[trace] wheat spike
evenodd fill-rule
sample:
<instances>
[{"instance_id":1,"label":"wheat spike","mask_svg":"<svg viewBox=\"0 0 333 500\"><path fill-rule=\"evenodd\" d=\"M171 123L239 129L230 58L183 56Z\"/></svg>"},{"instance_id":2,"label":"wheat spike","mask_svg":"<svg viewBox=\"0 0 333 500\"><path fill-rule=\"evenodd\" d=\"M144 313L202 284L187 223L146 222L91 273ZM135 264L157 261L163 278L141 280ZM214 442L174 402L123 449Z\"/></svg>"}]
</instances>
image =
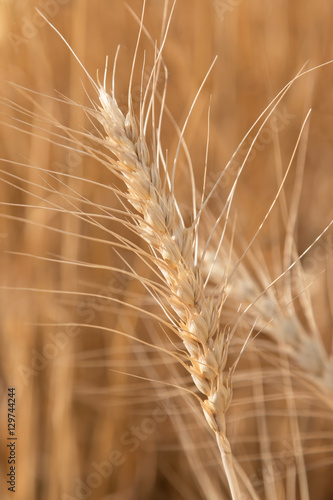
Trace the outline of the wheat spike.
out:
<instances>
[{"instance_id":1,"label":"wheat spike","mask_svg":"<svg viewBox=\"0 0 333 500\"><path fill-rule=\"evenodd\" d=\"M177 210L173 193L163 185L158 167L155 161L151 160L149 151L143 132L139 132L133 115L130 110L125 117L120 110L115 99L108 94L104 88L99 87L100 111L94 114L105 128L107 145L111 152L117 157L118 161L110 163L111 168L122 175L128 191L128 201L141 216L138 221L141 235L149 244L153 253L158 256L156 262L170 291L168 299L170 305L177 316L177 331L188 353L188 369L198 390L205 396L201 403L207 422L216 435L223 457L232 455L226 435L225 413L231 401L232 393L230 378L224 373L228 352L228 340L225 335L219 328L219 304L204 291L202 273L194 261L194 238L193 229L185 227L183 219ZM238 486L234 484L235 476L231 466L232 460L228 458L233 494L237 498Z\"/></svg>"}]
</instances>

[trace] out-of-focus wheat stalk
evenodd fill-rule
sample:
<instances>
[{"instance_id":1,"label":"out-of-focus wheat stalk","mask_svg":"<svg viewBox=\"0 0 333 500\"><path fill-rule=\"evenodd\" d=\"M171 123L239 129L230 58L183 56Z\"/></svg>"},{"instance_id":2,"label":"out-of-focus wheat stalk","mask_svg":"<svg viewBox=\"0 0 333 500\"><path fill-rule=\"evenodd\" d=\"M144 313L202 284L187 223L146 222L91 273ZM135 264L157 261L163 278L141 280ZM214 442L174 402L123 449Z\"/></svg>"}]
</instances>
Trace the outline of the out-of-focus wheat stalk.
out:
<instances>
[{"instance_id":1,"label":"out-of-focus wheat stalk","mask_svg":"<svg viewBox=\"0 0 333 500\"><path fill-rule=\"evenodd\" d=\"M243 263L237 263L237 257L232 258L235 266L237 264L237 270L227 287L227 292L229 300L241 305L241 316L243 321L255 326L256 336L264 333L268 334L272 340L283 347L308 381L312 381L320 390L328 405L332 406L333 374L333 368L332 359L327 353L311 316L311 303L308 297L302 297L302 294L306 295L307 289L305 284L309 281L309 277L305 276L300 263L297 267L293 279L295 287L291 290L285 289L283 284L273 282L265 273L264 267L260 265L260 261L253 253L250 257L252 267L259 275L254 278ZM212 265L215 271L211 275L211 281L217 284L224 280L228 281L227 270L220 255L218 260L214 259L214 255L208 254L206 260L207 267L206 274L210 272ZM308 320L308 328L301 322L293 305L300 293L305 316ZM286 277L286 285L290 284L288 278L288 270L278 278L282 281ZM228 257L225 253L224 258Z\"/></svg>"}]
</instances>

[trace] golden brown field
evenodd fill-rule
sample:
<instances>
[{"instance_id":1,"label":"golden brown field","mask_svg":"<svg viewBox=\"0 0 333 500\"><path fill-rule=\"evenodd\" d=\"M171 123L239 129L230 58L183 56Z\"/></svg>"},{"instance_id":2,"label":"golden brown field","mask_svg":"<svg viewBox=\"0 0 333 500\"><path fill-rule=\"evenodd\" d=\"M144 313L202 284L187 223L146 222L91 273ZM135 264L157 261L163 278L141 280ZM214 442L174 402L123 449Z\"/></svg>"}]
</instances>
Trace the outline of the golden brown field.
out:
<instances>
[{"instance_id":1,"label":"golden brown field","mask_svg":"<svg viewBox=\"0 0 333 500\"><path fill-rule=\"evenodd\" d=\"M177 0L173 8L173 0L147 0L137 52L143 0L0 0L0 296L0 379L1 397L0 498L20 500L331 500L333 496L333 233L332 229L333 149L333 7L328 0L267 1L259 0ZM115 97L120 113L111 100L104 106L86 73L102 85L108 55L105 89ZM10 449L8 390L15 387L15 444ZM15 493L9 490L10 459L15 460ZM129 81L132 108L127 117ZM59 36L63 35L84 68ZM45 15L57 32L35 10Z\"/></svg>"}]
</instances>

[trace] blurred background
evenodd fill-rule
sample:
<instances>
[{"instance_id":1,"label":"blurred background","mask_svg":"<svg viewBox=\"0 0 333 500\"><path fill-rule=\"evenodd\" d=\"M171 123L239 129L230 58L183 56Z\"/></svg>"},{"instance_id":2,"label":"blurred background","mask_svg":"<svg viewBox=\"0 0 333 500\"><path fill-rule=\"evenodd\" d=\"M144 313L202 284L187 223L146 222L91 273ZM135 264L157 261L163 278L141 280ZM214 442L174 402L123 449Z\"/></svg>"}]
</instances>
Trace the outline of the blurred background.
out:
<instances>
[{"instance_id":1,"label":"blurred background","mask_svg":"<svg viewBox=\"0 0 333 500\"><path fill-rule=\"evenodd\" d=\"M11 498L4 480L7 471L7 387L16 387L17 453L17 500L89 499L120 500L228 498L215 445L194 400L177 388L143 380L147 378L192 387L189 377L168 357L109 329L165 345L164 326L127 306L128 302L156 314L154 302L142 285L125 274L125 261L139 274L150 276L151 271L131 252L114 253L107 241L107 233L81 214L101 214L101 207L122 207L107 186L120 182L90 156L69 148L64 136L67 130L94 132L94 126L81 107L96 99L85 73L56 32L36 13L37 7L66 39L92 77L102 78L107 55L109 59L108 83L110 88L113 61L119 45L115 92L121 110L126 111L128 84L138 33L142 0L1 0L0 5L0 150L1 164L0 197L0 293L1 499ZM167 106L173 120L166 115L162 131L163 146L172 159L179 138L174 123L182 128L197 92L214 59L218 56L191 114L185 137L194 167L198 190L202 188L209 120L210 125L207 188L211 188L253 124L278 93L300 72L333 60L333 5L326 0L265 1L261 0L177 0L162 56L168 70ZM257 242L271 280L281 272L281 252L288 230L288 212L296 214L295 241L301 255L333 219L332 189L333 127L333 66L329 64L305 75L293 83L256 140L235 191L232 214L240 249L250 242L272 202L288 166L307 113L312 109L276 210L260 232ZM239 372L229 424L234 450L261 498L330 500L333 496L332 467L333 438L332 409L320 402L321 388L300 387L290 408L291 388L283 378L282 361L275 362L272 378L264 385L262 366L272 366L268 355L263 363L253 351ZM329 229L303 260L313 308L309 314L328 356L332 351L332 270L333 232ZM147 32L142 35L133 84L134 106L138 112L141 71L145 56L145 79L154 65L154 41L160 42L172 5L162 0L147 0L144 22ZM219 213L259 126L247 136L234 164L212 198L209 208L214 217ZM191 199L184 160L176 175L178 200L185 215ZM111 231L119 232L141 245L138 239L114 220L102 220L111 240L117 241ZM163 92L164 74L157 81L157 91ZM267 440L260 438L262 425L267 426ZM265 470L265 452L270 456L270 467ZM300 486L293 483L295 474L301 477ZM302 424L293 422L305 414ZM234 303L230 318L239 307Z\"/></svg>"}]
</instances>

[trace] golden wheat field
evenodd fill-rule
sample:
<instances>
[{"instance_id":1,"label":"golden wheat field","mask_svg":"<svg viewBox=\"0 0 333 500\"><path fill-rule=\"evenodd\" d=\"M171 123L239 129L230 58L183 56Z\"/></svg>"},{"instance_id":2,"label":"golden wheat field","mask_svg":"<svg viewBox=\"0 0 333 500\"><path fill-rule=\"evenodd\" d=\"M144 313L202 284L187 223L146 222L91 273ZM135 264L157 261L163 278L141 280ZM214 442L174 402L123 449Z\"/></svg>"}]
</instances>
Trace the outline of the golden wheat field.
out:
<instances>
[{"instance_id":1,"label":"golden wheat field","mask_svg":"<svg viewBox=\"0 0 333 500\"><path fill-rule=\"evenodd\" d=\"M126 0L1 0L0 5L0 427L0 499L25 500L333 500L333 122L333 5L328 0Z\"/></svg>"}]
</instances>

